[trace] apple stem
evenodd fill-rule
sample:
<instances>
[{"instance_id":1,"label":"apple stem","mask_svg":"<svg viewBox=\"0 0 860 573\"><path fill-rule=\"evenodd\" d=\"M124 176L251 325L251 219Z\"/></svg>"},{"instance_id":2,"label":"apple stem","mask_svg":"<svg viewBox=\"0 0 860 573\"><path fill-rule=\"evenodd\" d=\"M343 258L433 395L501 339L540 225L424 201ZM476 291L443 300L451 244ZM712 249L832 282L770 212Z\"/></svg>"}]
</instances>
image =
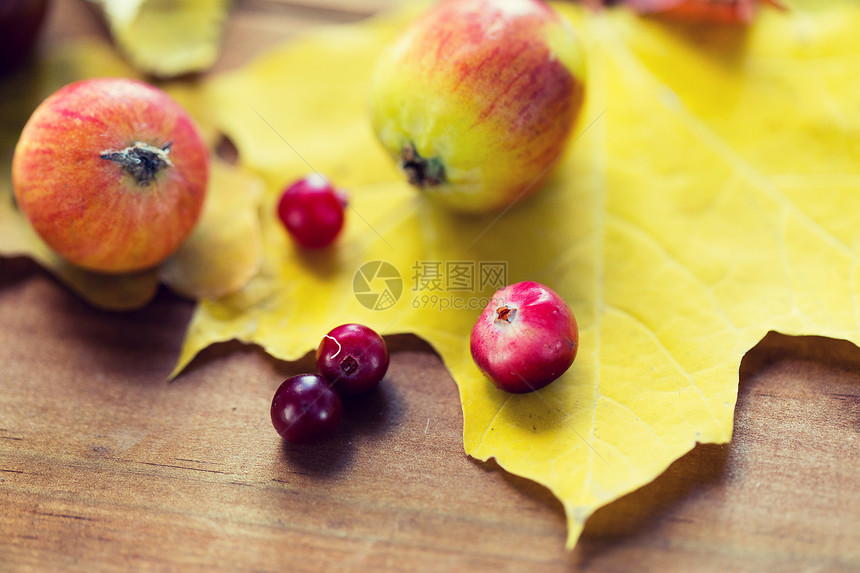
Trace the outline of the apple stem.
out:
<instances>
[{"instance_id":1,"label":"apple stem","mask_svg":"<svg viewBox=\"0 0 860 573\"><path fill-rule=\"evenodd\" d=\"M410 183L421 188L437 186L445 183L446 179L444 166L438 158L424 158L418 153L413 144L408 143L402 148L400 166L406 174Z\"/></svg>"},{"instance_id":2,"label":"apple stem","mask_svg":"<svg viewBox=\"0 0 860 573\"><path fill-rule=\"evenodd\" d=\"M141 142L136 143L119 151L107 150L99 154L100 158L114 162L118 164L137 181L138 185L145 186L150 184L161 170L173 165L168 156L173 142L169 142L160 148Z\"/></svg>"}]
</instances>

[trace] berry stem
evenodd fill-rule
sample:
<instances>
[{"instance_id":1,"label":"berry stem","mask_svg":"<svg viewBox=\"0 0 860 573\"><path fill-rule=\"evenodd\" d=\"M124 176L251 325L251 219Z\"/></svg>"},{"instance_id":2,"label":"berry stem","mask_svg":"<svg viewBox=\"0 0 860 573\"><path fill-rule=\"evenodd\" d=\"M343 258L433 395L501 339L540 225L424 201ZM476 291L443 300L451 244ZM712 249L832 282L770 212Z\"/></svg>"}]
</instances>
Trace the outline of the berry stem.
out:
<instances>
[{"instance_id":1,"label":"berry stem","mask_svg":"<svg viewBox=\"0 0 860 573\"><path fill-rule=\"evenodd\" d=\"M496 312L497 314L497 321L503 321L507 323L511 323L515 319L517 312L516 308L511 308L505 305L506 306L499 307Z\"/></svg>"},{"instance_id":2,"label":"berry stem","mask_svg":"<svg viewBox=\"0 0 860 573\"><path fill-rule=\"evenodd\" d=\"M348 376L354 373L359 369L360 365L356 358L351 355L347 355L340 363L340 368L343 373Z\"/></svg>"},{"instance_id":3,"label":"berry stem","mask_svg":"<svg viewBox=\"0 0 860 573\"><path fill-rule=\"evenodd\" d=\"M160 171L173 165L168 156L173 142L170 142L160 148L141 142L136 143L119 151L106 150L100 153L100 158L118 163L128 174L134 177L139 186L148 186Z\"/></svg>"}]
</instances>

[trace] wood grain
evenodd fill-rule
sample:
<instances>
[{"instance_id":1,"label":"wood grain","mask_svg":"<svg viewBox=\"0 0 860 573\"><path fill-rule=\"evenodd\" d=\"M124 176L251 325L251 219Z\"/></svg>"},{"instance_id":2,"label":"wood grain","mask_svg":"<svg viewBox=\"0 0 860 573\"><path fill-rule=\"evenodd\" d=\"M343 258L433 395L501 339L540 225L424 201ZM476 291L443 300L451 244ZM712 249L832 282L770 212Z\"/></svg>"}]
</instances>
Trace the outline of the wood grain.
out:
<instances>
[{"instance_id":1,"label":"wood grain","mask_svg":"<svg viewBox=\"0 0 860 573\"><path fill-rule=\"evenodd\" d=\"M0 260L0 571L203 571L860 571L860 353L853 345L816 338L769 337L743 360L734 441L728 446L699 446L652 483L594 514L576 551L564 551L565 525L561 506L544 488L467 457L462 451L462 418L455 385L435 354L420 340L407 336L391 338L392 367L379 392L350 404L341 430L331 439L315 447L284 446L271 428L267 410L274 389L286 376L313 368L309 357L297 363L279 363L253 347L229 343L208 349L175 382L168 382L193 305L165 291L141 312L109 313L91 309L28 260ZM227 35L222 69L238 65L269 45L320 21L354 21L387 3L332 2L237 2ZM80 33L105 33L92 11L79 1L57 0L45 42Z\"/></svg>"}]
</instances>

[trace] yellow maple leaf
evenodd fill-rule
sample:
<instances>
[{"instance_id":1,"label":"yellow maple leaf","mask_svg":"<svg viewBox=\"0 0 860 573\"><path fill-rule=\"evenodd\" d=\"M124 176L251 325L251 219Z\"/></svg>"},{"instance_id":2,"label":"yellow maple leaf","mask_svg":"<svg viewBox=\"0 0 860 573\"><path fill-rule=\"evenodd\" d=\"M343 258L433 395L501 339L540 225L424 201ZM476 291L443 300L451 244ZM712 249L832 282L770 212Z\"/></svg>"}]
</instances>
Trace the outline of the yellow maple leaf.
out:
<instances>
[{"instance_id":1,"label":"yellow maple leaf","mask_svg":"<svg viewBox=\"0 0 860 573\"><path fill-rule=\"evenodd\" d=\"M236 294L198 304L176 372L209 344L233 338L259 344L276 357L295 360L310 350L330 327L346 322L362 322L385 334L412 332L432 343L458 383L464 414L465 451L549 487L565 506L572 548L593 510L647 483L697 443L730 440L740 358L769 332L824 335L859 342L858 251L860 244L860 127L856 91L858 5L835 1L818 10L797 6L789 14L764 12L751 28L667 27L620 10L591 14L571 5L557 5L578 26L588 49L589 86L581 133L542 193L498 217L463 219L430 206L407 186L374 140L366 114L367 81L379 51L414 13L392 15L355 26L320 31L271 53L241 70L215 78L205 89L216 123L237 145L242 165L262 175L269 184L263 211L264 260L261 272ZM529 395L509 395L495 389L476 369L469 354L468 335L484 301L494 289L492 272L460 291L451 287L450 267L502 271L506 282L537 279L563 295L575 311L581 331L579 356L571 370L549 387ZM322 173L350 192L349 222L337 246L323 252L301 253L288 241L273 211L282 185L311 171Z\"/></svg>"},{"instance_id":2,"label":"yellow maple leaf","mask_svg":"<svg viewBox=\"0 0 860 573\"><path fill-rule=\"evenodd\" d=\"M64 261L43 242L14 204L10 172L14 147L30 114L43 99L64 85L83 78L105 76L136 77L136 73L101 41L77 41L55 47L38 63L0 81L0 171L0 257L25 256L34 259L80 296L97 307L115 310L127 310L142 307L155 295L160 281L190 298L216 297L232 292L242 286L259 268L262 248L257 212L263 185L259 177L240 168L227 165L217 159L213 161L207 198L201 218L188 240L159 268L131 274L108 275L84 270ZM209 141L215 138L214 128L206 122L205 103L193 86L178 83L163 86L196 116Z\"/></svg>"}]
</instances>

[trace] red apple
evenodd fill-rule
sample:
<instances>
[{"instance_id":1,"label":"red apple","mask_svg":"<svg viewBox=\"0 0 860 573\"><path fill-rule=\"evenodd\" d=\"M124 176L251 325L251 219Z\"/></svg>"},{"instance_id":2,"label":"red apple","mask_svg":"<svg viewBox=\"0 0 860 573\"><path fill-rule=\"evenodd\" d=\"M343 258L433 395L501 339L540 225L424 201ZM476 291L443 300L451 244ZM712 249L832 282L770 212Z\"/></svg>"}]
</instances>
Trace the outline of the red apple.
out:
<instances>
[{"instance_id":1,"label":"red apple","mask_svg":"<svg viewBox=\"0 0 860 573\"><path fill-rule=\"evenodd\" d=\"M37 35L43 23L47 5L47 0L0 0L0 74L12 69L24 62L34 46Z\"/></svg>"},{"instance_id":2,"label":"red apple","mask_svg":"<svg viewBox=\"0 0 860 573\"><path fill-rule=\"evenodd\" d=\"M62 257L79 266L100 272L131 272L154 267L174 252L191 232L200 215L207 187L209 152L190 115L162 90L139 81L115 78L83 80L66 86L47 98L31 116L22 133L13 156L13 184L18 205L47 244Z\"/></svg>"},{"instance_id":3,"label":"red apple","mask_svg":"<svg viewBox=\"0 0 860 573\"><path fill-rule=\"evenodd\" d=\"M584 100L585 59L573 26L542 0L443 0L424 13L380 58L371 86L371 117L377 137L406 174L410 182L435 200L458 211L477 212L500 209L537 190L546 175L565 149Z\"/></svg>"}]
</instances>

